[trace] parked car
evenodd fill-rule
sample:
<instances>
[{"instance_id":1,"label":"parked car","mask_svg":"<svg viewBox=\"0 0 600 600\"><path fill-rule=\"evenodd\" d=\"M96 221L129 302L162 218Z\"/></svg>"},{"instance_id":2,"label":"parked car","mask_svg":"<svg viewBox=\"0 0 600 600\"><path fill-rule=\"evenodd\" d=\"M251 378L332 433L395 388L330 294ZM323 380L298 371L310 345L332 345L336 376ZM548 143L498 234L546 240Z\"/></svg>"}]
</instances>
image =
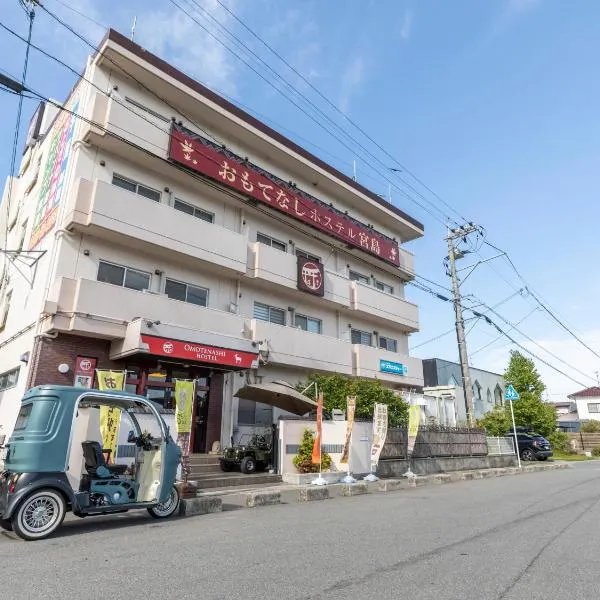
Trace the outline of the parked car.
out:
<instances>
[{"instance_id":1,"label":"parked car","mask_svg":"<svg viewBox=\"0 0 600 600\"><path fill-rule=\"evenodd\" d=\"M542 461L546 460L553 455L552 448L550 442L542 436L529 428L523 428L517 427L516 430L519 453L522 460L529 461L538 460ZM514 440L514 434L512 428L506 435Z\"/></svg>"}]
</instances>

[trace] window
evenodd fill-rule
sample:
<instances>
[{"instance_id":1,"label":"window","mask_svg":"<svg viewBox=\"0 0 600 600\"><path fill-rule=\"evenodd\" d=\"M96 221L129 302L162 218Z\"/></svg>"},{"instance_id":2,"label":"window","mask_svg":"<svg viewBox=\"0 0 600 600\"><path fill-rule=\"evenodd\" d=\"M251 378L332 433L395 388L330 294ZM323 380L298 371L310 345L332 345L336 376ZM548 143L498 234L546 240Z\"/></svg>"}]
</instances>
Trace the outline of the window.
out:
<instances>
[{"instance_id":1,"label":"window","mask_svg":"<svg viewBox=\"0 0 600 600\"><path fill-rule=\"evenodd\" d=\"M351 344L359 344L363 345L372 346L373 335L372 333L359 330L355 329L351 329Z\"/></svg>"},{"instance_id":2,"label":"window","mask_svg":"<svg viewBox=\"0 0 600 600\"><path fill-rule=\"evenodd\" d=\"M17 417L16 423L14 427L14 431L18 431L26 429L30 418L33 407L33 403L22 405Z\"/></svg>"},{"instance_id":3,"label":"window","mask_svg":"<svg viewBox=\"0 0 600 600\"><path fill-rule=\"evenodd\" d=\"M588 412L591 413L600 413L600 403L589 403L588 406Z\"/></svg>"},{"instance_id":4,"label":"window","mask_svg":"<svg viewBox=\"0 0 600 600\"><path fill-rule=\"evenodd\" d=\"M270 246L278 250L285 252L287 251L287 245L283 242L277 240L267 235L257 232L257 242Z\"/></svg>"},{"instance_id":5,"label":"window","mask_svg":"<svg viewBox=\"0 0 600 600\"><path fill-rule=\"evenodd\" d=\"M238 410L238 423L242 425L253 425L268 426L272 424L273 418L273 410L272 406L267 405L244 399L239 399Z\"/></svg>"},{"instance_id":6,"label":"window","mask_svg":"<svg viewBox=\"0 0 600 600\"><path fill-rule=\"evenodd\" d=\"M123 189L127 190L159 203L161 198L161 193L158 191L116 174L113 174L112 184Z\"/></svg>"},{"instance_id":7,"label":"window","mask_svg":"<svg viewBox=\"0 0 600 600\"><path fill-rule=\"evenodd\" d=\"M396 353L397 351L397 341L398 340L383 336L379 336L379 348L387 350Z\"/></svg>"},{"instance_id":8,"label":"window","mask_svg":"<svg viewBox=\"0 0 600 600\"><path fill-rule=\"evenodd\" d=\"M97 279L96 280L132 289L139 290L149 289L151 277L149 273L126 267L117 265L100 260Z\"/></svg>"},{"instance_id":9,"label":"window","mask_svg":"<svg viewBox=\"0 0 600 600\"><path fill-rule=\"evenodd\" d=\"M0 391L2 391L10 388L16 386L18 380L20 368L18 367L0 375Z\"/></svg>"},{"instance_id":10,"label":"window","mask_svg":"<svg viewBox=\"0 0 600 600\"><path fill-rule=\"evenodd\" d=\"M265 321L281 325L285 325L285 311L280 308L270 306L259 302L254 302L254 318L263 321Z\"/></svg>"},{"instance_id":11,"label":"window","mask_svg":"<svg viewBox=\"0 0 600 600\"><path fill-rule=\"evenodd\" d=\"M319 319L309 317L299 314L295 314L295 326L305 331L321 334L322 332L322 321Z\"/></svg>"},{"instance_id":12,"label":"window","mask_svg":"<svg viewBox=\"0 0 600 600\"><path fill-rule=\"evenodd\" d=\"M386 293L394 295L394 290L393 286L387 284L379 281L375 281L375 287L379 290Z\"/></svg>"},{"instance_id":13,"label":"window","mask_svg":"<svg viewBox=\"0 0 600 600\"><path fill-rule=\"evenodd\" d=\"M488 387L487 392L487 402L491 404L493 403L492 393Z\"/></svg>"},{"instance_id":14,"label":"window","mask_svg":"<svg viewBox=\"0 0 600 600\"><path fill-rule=\"evenodd\" d=\"M476 382L473 385L473 394L476 399L480 401L482 400L482 397L481 392L482 388L478 381L474 381Z\"/></svg>"},{"instance_id":15,"label":"window","mask_svg":"<svg viewBox=\"0 0 600 600\"><path fill-rule=\"evenodd\" d=\"M180 282L170 279L166 279L165 292L168 297L174 299L206 307L208 304L208 289Z\"/></svg>"},{"instance_id":16,"label":"window","mask_svg":"<svg viewBox=\"0 0 600 600\"><path fill-rule=\"evenodd\" d=\"M296 256L299 257L306 258L304 259L310 260L317 263L320 263L321 261L320 257L318 257L307 252L299 249L297 249L296 252Z\"/></svg>"},{"instance_id":17,"label":"window","mask_svg":"<svg viewBox=\"0 0 600 600\"><path fill-rule=\"evenodd\" d=\"M214 223L214 214L177 199L175 199L174 206L175 209L185 213L193 216L209 223Z\"/></svg>"},{"instance_id":18,"label":"window","mask_svg":"<svg viewBox=\"0 0 600 600\"><path fill-rule=\"evenodd\" d=\"M353 270L349 271L349 276L350 280L359 282L368 285L372 284L371 283L370 277L363 275Z\"/></svg>"},{"instance_id":19,"label":"window","mask_svg":"<svg viewBox=\"0 0 600 600\"><path fill-rule=\"evenodd\" d=\"M6 293L2 309L0 320L0 330L4 329L6 325L11 303L12 295L12 290Z\"/></svg>"}]
</instances>

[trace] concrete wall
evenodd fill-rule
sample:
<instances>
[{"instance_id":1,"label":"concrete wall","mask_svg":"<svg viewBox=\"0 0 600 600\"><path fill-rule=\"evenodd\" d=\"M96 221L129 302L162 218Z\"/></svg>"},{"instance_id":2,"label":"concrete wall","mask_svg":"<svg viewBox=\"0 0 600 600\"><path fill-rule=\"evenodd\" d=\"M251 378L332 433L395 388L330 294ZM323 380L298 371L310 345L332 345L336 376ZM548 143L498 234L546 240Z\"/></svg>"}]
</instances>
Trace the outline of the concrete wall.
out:
<instances>
[{"instance_id":1,"label":"concrete wall","mask_svg":"<svg viewBox=\"0 0 600 600\"><path fill-rule=\"evenodd\" d=\"M415 459L410 461L404 460L383 460L378 463L377 476L384 478L388 477L390 478L399 477L408 471L409 461L412 472L418 475L423 475L456 471L509 467L517 465L517 460L515 455L506 455L502 456L472 457L446 458L431 458Z\"/></svg>"}]
</instances>

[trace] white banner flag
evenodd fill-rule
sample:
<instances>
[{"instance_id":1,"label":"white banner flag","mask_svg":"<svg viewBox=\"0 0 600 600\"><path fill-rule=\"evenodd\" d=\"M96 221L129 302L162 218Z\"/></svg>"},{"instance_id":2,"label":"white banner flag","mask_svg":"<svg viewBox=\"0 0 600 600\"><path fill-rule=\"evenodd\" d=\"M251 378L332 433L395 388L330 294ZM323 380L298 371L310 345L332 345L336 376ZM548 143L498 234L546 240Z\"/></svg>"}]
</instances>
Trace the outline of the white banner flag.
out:
<instances>
[{"instance_id":1,"label":"white banner flag","mask_svg":"<svg viewBox=\"0 0 600 600\"><path fill-rule=\"evenodd\" d=\"M373 440L371 450L371 469L372 473L376 472L377 467L380 455L386 440L388 425L388 405L376 403L374 408L373 429Z\"/></svg>"}]
</instances>

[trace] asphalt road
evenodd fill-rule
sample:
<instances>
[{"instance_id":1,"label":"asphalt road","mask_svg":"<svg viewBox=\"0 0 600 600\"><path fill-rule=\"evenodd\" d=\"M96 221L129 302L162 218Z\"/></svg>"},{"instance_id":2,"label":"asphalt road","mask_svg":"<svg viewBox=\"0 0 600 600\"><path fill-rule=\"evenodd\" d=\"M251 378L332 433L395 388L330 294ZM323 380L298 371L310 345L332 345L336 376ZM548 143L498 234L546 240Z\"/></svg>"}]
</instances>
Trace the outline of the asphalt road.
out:
<instances>
[{"instance_id":1,"label":"asphalt road","mask_svg":"<svg viewBox=\"0 0 600 600\"><path fill-rule=\"evenodd\" d=\"M600 462L590 462L565 470L442 485L384 494L227 512L157 523L143 512L114 517L67 520L54 538L29 544L0 535L1 600L50 598L123 599L163 599L278 600L363 598L425 600L516 600L527 599L594 600L599 597L600 539Z\"/></svg>"}]
</instances>

